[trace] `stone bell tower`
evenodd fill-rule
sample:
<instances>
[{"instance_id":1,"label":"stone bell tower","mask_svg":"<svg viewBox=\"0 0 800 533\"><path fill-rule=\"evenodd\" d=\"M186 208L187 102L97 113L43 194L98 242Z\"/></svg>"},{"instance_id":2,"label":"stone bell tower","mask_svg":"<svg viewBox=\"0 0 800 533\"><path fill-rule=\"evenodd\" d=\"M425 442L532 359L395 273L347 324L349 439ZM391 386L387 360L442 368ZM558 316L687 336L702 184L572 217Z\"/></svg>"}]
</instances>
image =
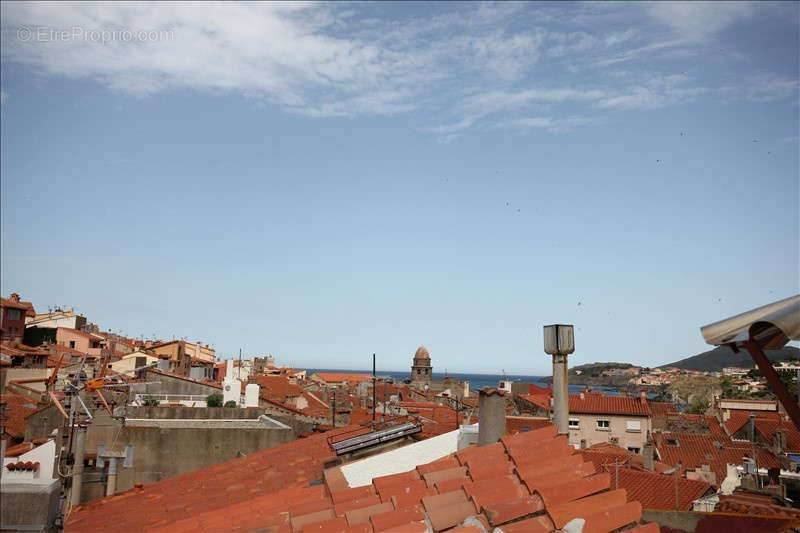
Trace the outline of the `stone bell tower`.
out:
<instances>
[{"instance_id":1,"label":"stone bell tower","mask_svg":"<svg viewBox=\"0 0 800 533\"><path fill-rule=\"evenodd\" d=\"M426 385L430 385L432 378L432 369L429 352L424 346L420 346L414 355L412 367L412 384Z\"/></svg>"}]
</instances>

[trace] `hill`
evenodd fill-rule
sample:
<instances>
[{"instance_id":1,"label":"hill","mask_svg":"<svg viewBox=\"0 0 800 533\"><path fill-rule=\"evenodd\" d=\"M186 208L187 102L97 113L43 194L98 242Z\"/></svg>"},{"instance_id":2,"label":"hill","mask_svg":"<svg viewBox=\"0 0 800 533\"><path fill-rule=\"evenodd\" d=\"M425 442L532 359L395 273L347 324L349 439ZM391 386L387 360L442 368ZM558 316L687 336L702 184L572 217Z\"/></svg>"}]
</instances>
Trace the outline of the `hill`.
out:
<instances>
[{"instance_id":1,"label":"hill","mask_svg":"<svg viewBox=\"0 0 800 533\"><path fill-rule=\"evenodd\" d=\"M691 370L712 371L720 371L724 367L744 367L751 368L756 366L748 351L743 349L736 353L730 348L725 346L721 346L711 350L668 364L663 365L659 368L674 367ZM771 361L780 361L789 358L800 359L800 349L790 346L775 350L766 350L765 353Z\"/></svg>"}]
</instances>

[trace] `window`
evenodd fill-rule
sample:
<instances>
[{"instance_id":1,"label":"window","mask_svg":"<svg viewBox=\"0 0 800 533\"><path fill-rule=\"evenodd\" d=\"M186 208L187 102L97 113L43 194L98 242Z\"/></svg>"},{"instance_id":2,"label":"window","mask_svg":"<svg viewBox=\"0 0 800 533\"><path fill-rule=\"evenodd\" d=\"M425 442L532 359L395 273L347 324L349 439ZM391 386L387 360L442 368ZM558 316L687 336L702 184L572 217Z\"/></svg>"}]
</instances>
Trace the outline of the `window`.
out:
<instances>
[{"instance_id":1,"label":"window","mask_svg":"<svg viewBox=\"0 0 800 533\"><path fill-rule=\"evenodd\" d=\"M530 426L522 426L521 428L521 432L529 432L530 430Z\"/></svg>"},{"instance_id":2,"label":"window","mask_svg":"<svg viewBox=\"0 0 800 533\"><path fill-rule=\"evenodd\" d=\"M72 340L70 341L69 342L69 348L74 349L75 347L75 342L76 341Z\"/></svg>"},{"instance_id":3,"label":"window","mask_svg":"<svg viewBox=\"0 0 800 533\"><path fill-rule=\"evenodd\" d=\"M580 428L579 419L574 418L570 418L568 422L568 427L571 429L576 429Z\"/></svg>"},{"instance_id":4,"label":"window","mask_svg":"<svg viewBox=\"0 0 800 533\"><path fill-rule=\"evenodd\" d=\"M639 454L640 452L640 448L636 447L627 447L627 450L634 453Z\"/></svg>"},{"instance_id":5,"label":"window","mask_svg":"<svg viewBox=\"0 0 800 533\"><path fill-rule=\"evenodd\" d=\"M669 438L667 438L666 441L667 445L676 446L680 445L679 444L677 439Z\"/></svg>"},{"instance_id":6,"label":"window","mask_svg":"<svg viewBox=\"0 0 800 533\"><path fill-rule=\"evenodd\" d=\"M629 420L627 421L626 422L626 431L631 432L641 432L641 421L637 420Z\"/></svg>"},{"instance_id":7,"label":"window","mask_svg":"<svg viewBox=\"0 0 800 533\"><path fill-rule=\"evenodd\" d=\"M596 421L597 429L600 430L606 430L606 431L610 429L610 421L606 419L599 419Z\"/></svg>"},{"instance_id":8,"label":"window","mask_svg":"<svg viewBox=\"0 0 800 533\"><path fill-rule=\"evenodd\" d=\"M19 320L21 316L21 311L17 309L8 309L7 312L7 319L10 320Z\"/></svg>"}]
</instances>

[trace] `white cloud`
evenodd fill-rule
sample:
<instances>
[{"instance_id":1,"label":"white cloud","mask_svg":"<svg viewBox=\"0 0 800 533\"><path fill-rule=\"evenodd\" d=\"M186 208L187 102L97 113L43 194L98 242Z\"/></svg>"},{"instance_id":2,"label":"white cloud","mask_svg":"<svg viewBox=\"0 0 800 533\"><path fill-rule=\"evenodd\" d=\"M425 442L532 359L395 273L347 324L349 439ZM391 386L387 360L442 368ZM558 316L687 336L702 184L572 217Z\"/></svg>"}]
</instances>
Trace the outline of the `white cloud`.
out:
<instances>
[{"instance_id":1,"label":"white cloud","mask_svg":"<svg viewBox=\"0 0 800 533\"><path fill-rule=\"evenodd\" d=\"M141 97L176 88L220 93L237 92L292 112L317 117L372 114L387 115L421 111L430 124L422 129L449 139L468 129L483 127L543 128L549 131L563 131L578 125L575 116L678 105L715 90L698 85L692 77L658 72L656 64L648 63L653 72L619 75L607 66L628 60L680 53L689 44L707 40L753 12L751 4L567 4L578 12L574 17L547 6L518 3L467 4L457 9L441 9L431 17L422 14L391 18L380 17L381 4L256 3L83 3L79 4L2 2L3 60L17 62L42 74L94 80L116 91ZM158 39L113 39L103 42L85 38L40 39L39 28L90 31L130 30L163 32ZM760 84L742 88L737 92L756 101L788 97L797 81L765 74ZM34 32L29 40L18 39L22 27ZM637 17L651 22L636 26ZM651 32L653 24L663 30Z\"/></svg>"},{"instance_id":2,"label":"white cloud","mask_svg":"<svg viewBox=\"0 0 800 533\"><path fill-rule=\"evenodd\" d=\"M707 40L719 32L731 26L742 19L752 15L758 7L756 2L680 1L673 2L648 2L644 4L648 13L654 20L671 28L677 36L684 40L696 42Z\"/></svg>"}]
</instances>

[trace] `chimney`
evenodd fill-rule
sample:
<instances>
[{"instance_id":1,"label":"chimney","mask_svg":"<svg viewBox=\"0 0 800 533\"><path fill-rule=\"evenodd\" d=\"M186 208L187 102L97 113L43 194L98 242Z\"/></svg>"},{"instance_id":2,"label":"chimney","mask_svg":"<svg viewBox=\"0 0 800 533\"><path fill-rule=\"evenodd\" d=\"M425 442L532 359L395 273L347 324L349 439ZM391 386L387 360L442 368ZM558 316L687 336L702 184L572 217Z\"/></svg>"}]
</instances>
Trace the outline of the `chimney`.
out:
<instances>
[{"instance_id":1,"label":"chimney","mask_svg":"<svg viewBox=\"0 0 800 533\"><path fill-rule=\"evenodd\" d=\"M9 299L14 302L18 302L17 303L20 301L20 297L19 294L16 293L12 293Z\"/></svg>"},{"instance_id":2,"label":"chimney","mask_svg":"<svg viewBox=\"0 0 800 533\"><path fill-rule=\"evenodd\" d=\"M662 433L658 432L656 433L655 434L656 447L661 447L663 443L663 438Z\"/></svg>"},{"instance_id":3,"label":"chimney","mask_svg":"<svg viewBox=\"0 0 800 533\"><path fill-rule=\"evenodd\" d=\"M580 391L579 395L581 400L584 400L585 398L585 394L583 390L581 391Z\"/></svg>"},{"instance_id":4,"label":"chimney","mask_svg":"<svg viewBox=\"0 0 800 533\"><path fill-rule=\"evenodd\" d=\"M483 446L495 443L505 436L506 426L505 412L506 404L505 396L501 390L493 388L485 388L480 390L479 395L479 423L478 446Z\"/></svg>"},{"instance_id":5,"label":"chimney","mask_svg":"<svg viewBox=\"0 0 800 533\"><path fill-rule=\"evenodd\" d=\"M642 449L643 461L643 465L646 471L654 472L654 461L653 457L654 453L652 442L647 442Z\"/></svg>"},{"instance_id":6,"label":"chimney","mask_svg":"<svg viewBox=\"0 0 800 533\"><path fill-rule=\"evenodd\" d=\"M785 451L786 447L786 433L784 429L780 428L776 430L773 436L773 453L780 455Z\"/></svg>"},{"instance_id":7,"label":"chimney","mask_svg":"<svg viewBox=\"0 0 800 533\"><path fill-rule=\"evenodd\" d=\"M559 435L569 435L568 419L569 415L568 398L568 373L567 359L568 355L574 352L574 326L555 324L544 326L543 336L545 353L552 355L553 375L553 420L558 430Z\"/></svg>"},{"instance_id":8,"label":"chimney","mask_svg":"<svg viewBox=\"0 0 800 533\"><path fill-rule=\"evenodd\" d=\"M640 391L640 399L641 403L646 404L647 402L647 394L645 390L641 390L643 391Z\"/></svg>"}]
</instances>

